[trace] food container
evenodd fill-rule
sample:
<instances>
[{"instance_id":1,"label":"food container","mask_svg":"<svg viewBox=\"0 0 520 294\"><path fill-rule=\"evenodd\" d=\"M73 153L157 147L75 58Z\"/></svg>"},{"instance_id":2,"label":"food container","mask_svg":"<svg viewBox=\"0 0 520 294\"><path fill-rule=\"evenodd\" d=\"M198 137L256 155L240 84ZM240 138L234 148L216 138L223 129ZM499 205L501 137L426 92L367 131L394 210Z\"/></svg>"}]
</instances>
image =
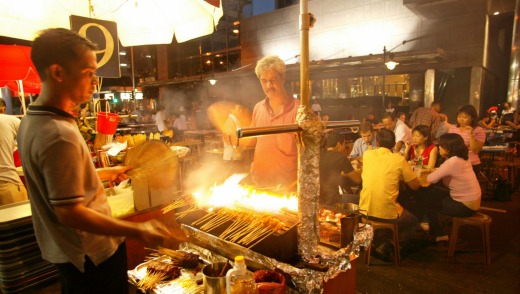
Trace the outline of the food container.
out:
<instances>
[{"instance_id":1,"label":"food container","mask_svg":"<svg viewBox=\"0 0 520 294\"><path fill-rule=\"evenodd\" d=\"M203 281L205 292L207 294L226 294L226 272L232 268L228 263L224 262L215 262L217 263L212 263L205 266L202 271L203 275Z\"/></svg>"},{"instance_id":2,"label":"food container","mask_svg":"<svg viewBox=\"0 0 520 294\"><path fill-rule=\"evenodd\" d=\"M353 241L354 234L365 225L360 226L362 215L358 205L353 203L338 203L333 206L322 205L320 208L320 242L334 247L339 249L345 247ZM324 210L327 213L323 213Z\"/></svg>"},{"instance_id":3,"label":"food container","mask_svg":"<svg viewBox=\"0 0 520 294\"><path fill-rule=\"evenodd\" d=\"M259 294L284 294L286 289L286 283L284 275L278 272L270 270L259 270L254 272L254 275L257 288Z\"/></svg>"},{"instance_id":4,"label":"food container","mask_svg":"<svg viewBox=\"0 0 520 294\"><path fill-rule=\"evenodd\" d=\"M253 241L248 248L256 252L283 262L290 263L298 259L298 245L297 226L298 222L294 220L291 223L292 216L286 216L288 219L282 219L285 223L289 225L289 229L283 233L274 233L262 239ZM197 245L214 250L218 251L220 248L213 248L215 239L219 239L219 235L233 222L228 221L209 231L200 231L206 233L205 243L203 244L193 240ZM188 227L195 228L197 231L200 230L201 225L192 225L192 223L202 218L208 214L205 210L199 209L188 213L178 220L181 223ZM224 243L235 243L224 240ZM278 216L278 218L282 218L284 216ZM238 246L244 246L236 244Z\"/></svg>"}]
</instances>

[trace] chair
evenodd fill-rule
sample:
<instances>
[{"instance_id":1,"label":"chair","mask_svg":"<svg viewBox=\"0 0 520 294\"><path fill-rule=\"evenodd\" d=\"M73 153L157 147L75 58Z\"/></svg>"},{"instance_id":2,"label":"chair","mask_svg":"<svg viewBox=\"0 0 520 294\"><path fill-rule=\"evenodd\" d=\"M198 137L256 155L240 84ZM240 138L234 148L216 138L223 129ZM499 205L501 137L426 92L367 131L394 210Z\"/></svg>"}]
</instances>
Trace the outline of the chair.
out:
<instances>
[{"instance_id":1,"label":"chair","mask_svg":"<svg viewBox=\"0 0 520 294\"><path fill-rule=\"evenodd\" d=\"M369 217L366 223L373 227L374 232L380 229L388 229L392 231L393 235L394 253L395 259L395 263L397 266L400 265L400 248L399 244L398 225L397 219L390 219L386 220L386 219L373 218ZM370 265L370 260L371 250L372 244L370 244L365 254L365 263L367 266Z\"/></svg>"},{"instance_id":2,"label":"chair","mask_svg":"<svg viewBox=\"0 0 520 294\"><path fill-rule=\"evenodd\" d=\"M507 152L500 157L496 156L492 165L501 176L505 174L512 186L512 190L513 192L518 185L517 182L518 165L515 162L514 145L509 143L508 146Z\"/></svg>"},{"instance_id":3,"label":"chair","mask_svg":"<svg viewBox=\"0 0 520 294\"><path fill-rule=\"evenodd\" d=\"M468 225L480 227L482 233L483 249L485 257L485 264L491 264L490 244L490 240L489 236L490 226L492 219L488 215L478 212L476 214L470 217L453 217L453 223L450 241L449 243L448 256L453 257L455 252L455 249L457 241L459 228L464 225Z\"/></svg>"}]
</instances>

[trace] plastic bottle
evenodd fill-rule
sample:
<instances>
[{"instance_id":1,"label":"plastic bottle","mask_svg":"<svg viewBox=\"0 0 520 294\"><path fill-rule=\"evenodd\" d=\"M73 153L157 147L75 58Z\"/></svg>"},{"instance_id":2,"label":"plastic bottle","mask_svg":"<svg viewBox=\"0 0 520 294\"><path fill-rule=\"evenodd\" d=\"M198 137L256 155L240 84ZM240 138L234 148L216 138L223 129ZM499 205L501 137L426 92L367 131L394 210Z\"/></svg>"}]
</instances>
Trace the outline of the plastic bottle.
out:
<instances>
[{"instance_id":1,"label":"plastic bottle","mask_svg":"<svg viewBox=\"0 0 520 294\"><path fill-rule=\"evenodd\" d=\"M253 294L258 293L256 286L254 277L252 273L248 271L245 262L244 256L236 256L234 265L233 269L229 270L226 275L226 284L227 294Z\"/></svg>"}]
</instances>

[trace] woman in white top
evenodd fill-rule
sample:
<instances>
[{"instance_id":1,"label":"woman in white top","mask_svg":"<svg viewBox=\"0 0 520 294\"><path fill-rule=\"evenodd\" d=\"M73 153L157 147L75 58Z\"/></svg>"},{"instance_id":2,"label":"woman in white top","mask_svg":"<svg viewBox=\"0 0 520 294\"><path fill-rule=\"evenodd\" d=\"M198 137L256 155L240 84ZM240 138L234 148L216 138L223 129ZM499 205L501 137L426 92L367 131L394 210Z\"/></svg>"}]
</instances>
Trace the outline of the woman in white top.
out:
<instances>
[{"instance_id":1,"label":"woman in white top","mask_svg":"<svg viewBox=\"0 0 520 294\"><path fill-rule=\"evenodd\" d=\"M448 240L448 239L439 223L438 218L439 213L445 215L457 217L468 217L474 215L476 211L480 208L481 196L481 191L479 183L468 159L468 149L460 135L452 133L441 135L439 142L439 149L440 155L447 158L445 162L437 169L426 177L429 183L436 183L442 180L442 185L435 185L429 188L426 196L428 209L426 213L430 221L430 232L436 236L436 241Z\"/></svg>"},{"instance_id":2,"label":"woman in white top","mask_svg":"<svg viewBox=\"0 0 520 294\"><path fill-rule=\"evenodd\" d=\"M520 125L517 125L517 116L515 108L511 107L511 106L508 102L504 102L503 107L502 114L500 118L500 125L503 125L508 126L513 129L520 129Z\"/></svg>"}]
</instances>

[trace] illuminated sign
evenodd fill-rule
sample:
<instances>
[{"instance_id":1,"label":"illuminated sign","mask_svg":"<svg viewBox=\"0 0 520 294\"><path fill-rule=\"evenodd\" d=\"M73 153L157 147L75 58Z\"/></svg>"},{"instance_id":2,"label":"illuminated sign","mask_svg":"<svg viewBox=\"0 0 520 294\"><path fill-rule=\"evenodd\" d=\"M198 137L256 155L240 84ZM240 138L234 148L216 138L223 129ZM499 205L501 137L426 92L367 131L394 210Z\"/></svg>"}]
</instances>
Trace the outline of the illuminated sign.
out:
<instances>
[{"instance_id":1,"label":"illuminated sign","mask_svg":"<svg viewBox=\"0 0 520 294\"><path fill-rule=\"evenodd\" d=\"M121 95L121 99L124 100L130 100L132 97L132 93L130 92L122 92Z\"/></svg>"},{"instance_id":2,"label":"illuminated sign","mask_svg":"<svg viewBox=\"0 0 520 294\"><path fill-rule=\"evenodd\" d=\"M120 94L121 100L131 100L132 96L132 93L130 92L121 92ZM144 99L143 98L143 93L141 92L135 92L135 99L140 100Z\"/></svg>"}]
</instances>

